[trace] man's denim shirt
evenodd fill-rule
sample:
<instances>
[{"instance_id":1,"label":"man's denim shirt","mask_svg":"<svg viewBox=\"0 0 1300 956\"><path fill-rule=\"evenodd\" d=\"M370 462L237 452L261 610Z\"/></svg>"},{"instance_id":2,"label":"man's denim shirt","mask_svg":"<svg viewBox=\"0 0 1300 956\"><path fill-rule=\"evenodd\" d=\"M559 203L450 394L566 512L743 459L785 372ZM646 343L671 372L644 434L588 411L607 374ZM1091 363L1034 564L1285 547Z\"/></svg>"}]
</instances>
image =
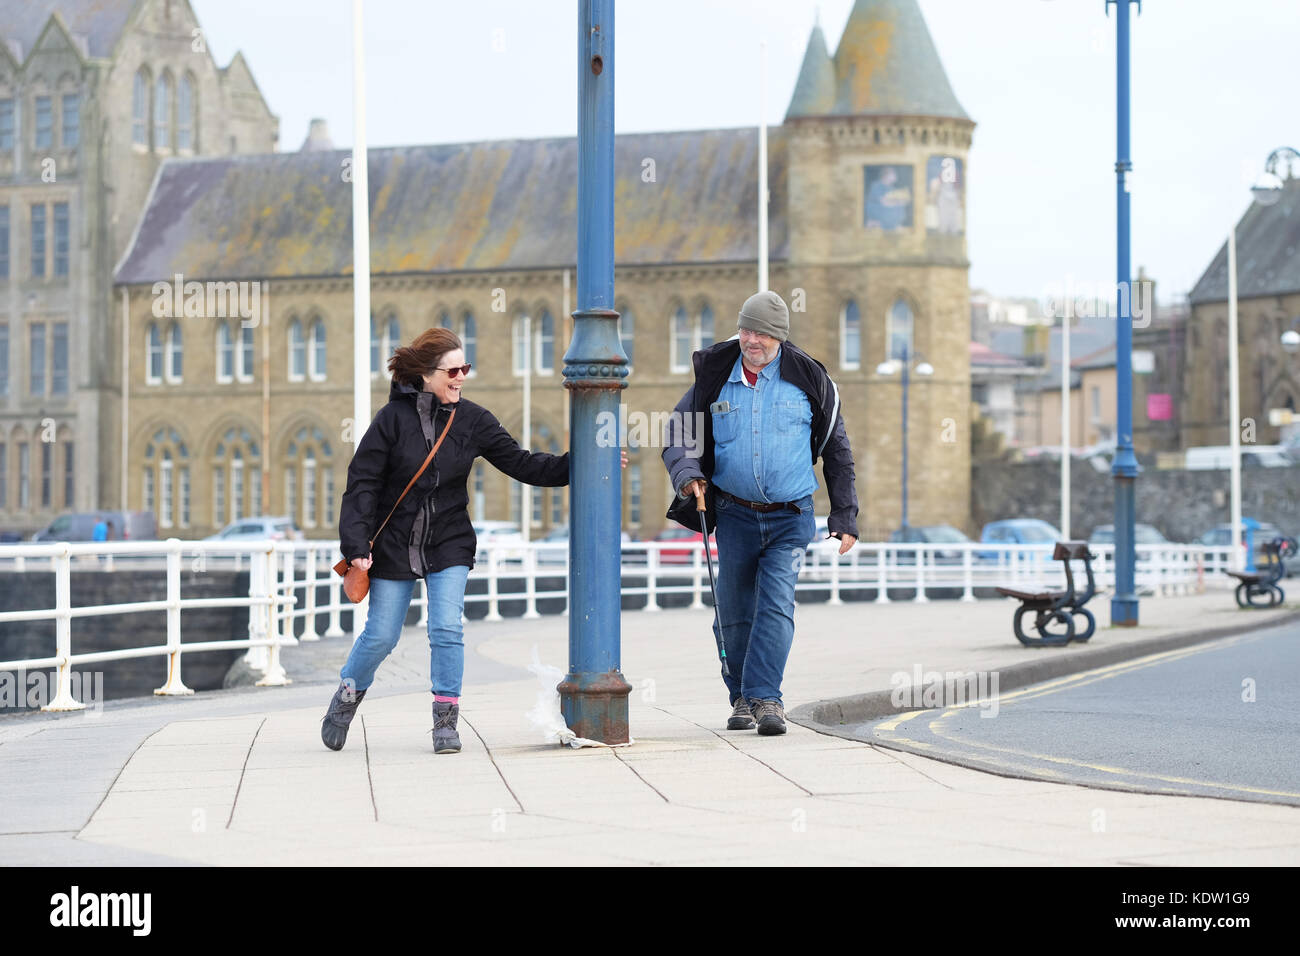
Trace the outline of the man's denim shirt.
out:
<instances>
[{"instance_id":1,"label":"man's denim shirt","mask_svg":"<svg viewBox=\"0 0 1300 956\"><path fill-rule=\"evenodd\" d=\"M714 486L742 499L762 503L797 501L815 492L818 486L813 469L810 450L812 413L807 396L799 387L780 378L780 350L776 358L759 372L755 386L749 386L743 376L743 359L739 356L711 411L715 457Z\"/></svg>"}]
</instances>

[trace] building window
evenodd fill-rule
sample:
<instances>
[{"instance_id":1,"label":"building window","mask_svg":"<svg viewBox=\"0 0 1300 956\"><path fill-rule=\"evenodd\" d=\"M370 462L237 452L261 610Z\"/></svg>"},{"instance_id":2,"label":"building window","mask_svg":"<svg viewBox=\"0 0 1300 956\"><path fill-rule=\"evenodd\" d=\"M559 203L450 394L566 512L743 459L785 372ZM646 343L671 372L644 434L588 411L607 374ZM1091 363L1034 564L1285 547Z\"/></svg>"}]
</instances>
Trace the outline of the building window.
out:
<instances>
[{"instance_id":1,"label":"building window","mask_svg":"<svg viewBox=\"0 0 1300 956\"><path fill-rule=\"evenodd\" d=\"M913 341L913 313L906 301L900 298L895 301L889 312L887 331L888 352L887 359L905 360L914 354Z\"/></svg>"},{"instance_id":2,"label":"building window","mask_svg":"<svg viewBox=\"0 0 1300 956\"><path fill-rule=\"evenodd\" d=\"M216 378L219 383L228 383L233 380L234 364L234 345L228 322L221 322L217 329L217 347Z\"/></svg>"},{"instance_id":3,"label":"building window","mask_svg":"<svg viewBox=\"0 0 1300 956\"><path fill-rule=\"evenodd\" d=\"M334 524L334 512L332 479L327 479L325 496L330 499L322 504L320 472L330 473L333 468L333 452L331 444L321 429L311 426L305 426L297 430L285 450L286 472L286 511L299 527L314 528L322 524ZM301 472L301 485L297 484Z\"/></svg>"},{"instance_id":4,"label":"building window","mask_svg":"<svg viewBox=\"0 0 1300 956\"><path fill-rule=\"evenodd\" d=\"M324 381L326 377L327 361L325 324L322 319L318 317L312 323L310 333L309 373L312 381Z\"/></svg>"},{"instance_id":5,"label":"building window","mask_svg":"<svg viewBox=\"0 0 1300 956\"><path fill-rule=\"evenodd\" d=\"M263 490L262 471L260 467L251 467L249 471L250 501L250 515L263 515L262 494Z\"/></svg>"},{"instance_id":6,"label":"building window","mask_svg":"<svg viewBox=\"0 0 1300 956\"><path fill-rule=\"evenodd\" d=\"M554 321L550 311L543 309L539 321L539 332L536 345L536 369L539 374L552 374L554 369Z\"/></svg>"},{"instance_id":7,"label":"building window","mask_svg":"<svg viewBox=\"0 0 1300 956\"><path fill-rule=\"evenodd\" d=\"M1101 389L1097 386L1090 386L1091 415L1093 422L1100 422L1101 418Z\"/></svg>"},{"instance_id":8,"label":"building window","mask_svg":"<svg viewBox=\"0 0 1300 956\"><path fill-rule=\"evenodd\" d=\"M317 479L315 455L313 449L307 448L304 453L303 470L303 503L302 526L309 529L315 527L317 523Z\"/></svg>"},{"instance_id":9,"label":"building window","mask_svg":"<svg viewBox=\"0 0 1300 956\"><path fill-rule=\"evenodd\" d=\"M178 87L177 112L177 150L188 151L193 149L194 139L195 113L192 77L187 73L182 78Z\"/></svg>"},{"instance_id":10,"label":"building window","mask_svg":"<svg viewBox=\"0 0 1300 956\"><path fill-rule=\"evenodd\" d=\"M690 370L690 360L693 341L693 336L690 320L684 307L679 307L674 314L672 322L671 373L683 373Z\"/></svg>"},{"instance_id":11,"label":"building window","mask_svg":"<svg viewBox=\"0 0 1300 956\"><path fill-rule=\"evenodd\" d=\"M189 527L191 522L191 509L190 469L188 465L182 465L179 469L180 503L180 523L182 527Z\"/></svg>"},{"instance_id":12,"label":"building window","mask_svg":"<svg viewBox=\"0 0 1300 956\"><path fill-rule=\"evenodd\" d=\"M289 381L302 381L305 376L306 356L306 349L302 325L300 319L294 318L289 327L289 366L288 375Z\"/></svg>"},{"instance_id":13,"label":"building window","mask_svg":"<svg viewBox=\"0 0 1300 956\"><path fill-rule=\"evenodd\" d=\"M244 427L233 427L226 430L209 456L214 463L213 474L213 523L218 527L226 523L228 509L230 521L239 521L247 514L261 514L260 481L260 447L253 435ZM245 486L252 483L251 510L245 508ZM228 475L229 481L228 490L225 483ZM245 461L254 465L250 469Z\"/></svg>"},{"instance_id":14,"label":"building window","mask_svg":"<svg viewBox=\"0 0 1300 956\"><path fill-rule=\"evenodd\" d=\"M189 524L189 472L190 458L187 447L176 431L168 426L157 430L145 447L143 454L145 464L142 473L143 508L156 514L161 527L173 527L179 514L181 526ZM157 492L155 496L155 462L157 462Z\"/></svg>"},{"instance_id":15,"label":"building window","mask_svg":"<svg viewBox=\"0 0 1300 956\"><path fill-rule=\"evenodd\" d=\"M160 507L159 522L162 527L169 528L173 526L174 507L175 503L173 479L173 460L170 450L164 449L162 453L162 458L160 472Z\"/></svg>"},{"instance_id":16,"label":"building window","mask_svg":"<svg viewBox=\"0 0 1300 956\"><path fill-rule=\"evenodd\" d=\"M46 341L45 335L46 329L42 322L29 326L29 393L34 396L44 396L46 388L45 372L46 368L46 357L45 353Z\"/></svg>"},{"instance_id":17,"label":"building window","mask_svg":"<svg viewBox=\"0 0 1300 956\"><path fill-rule=\"evenodd\" d=\"M9 206L0 206L0 279L9 279L10 250L10 237Z\"/></svg>"},{"instance_id":18,"label":"building window","mask_svg":"<svg viewBox=\"0 0 1300 956\"><path fill-rule=\"evenodd\" d=\"M17 502L19 510L24 511L30 508L30 446L25 442L21 442L17 445L18 455L18 477Z\"/></svg>"},{"instance_id":19,"label":"building window","mask_svg":"<svg viewBox=\"0 0 1300 956\"><path fill-rule=\"evenodd\" d=\"M236 448L232 451L231 472L231 515L232 521L240 521L243 516L244 486L244 470L241 450Z\"/></svg>"},{"instance_id":20,"label":"building window","mask_svg":"<svg viewBox=\"0 0 1300 956\"><path fill-rule=\"evenodd\" d=\"M156 323L149 323L146 334L146 384L157 384L161 382L163 368L161 335Z\"/></svg>"},{"instance_id":21,"label":"building window","mask_svg":"<svg viewBox=\"0 0 1300 956\"><path fill-rule=\"evenodd\" d=\"M36 277L44 277L46 273L46 208L44 204L36 204L31 206L31 276Z\"/></svg>"},{"instance_id":22,"label":"building window","mask_svg":"<svg viewBox=\"0 0 1300 956\"><path fill-rule=\"evenodd\" d=\"M629 370L634 363L635 333L635 315L625 306L621 313L619 325L621 345L627 358L627 365Z\"/></svg>"},{"instance_id":23,"label":"building window","mask_svg":"<svg viewBox=\"0 0 1300 956\"><path fill-rule=\"evenodd\" d=\"M154 124L154 150L163 150L171 148L171 119L172 81L169 73L164 72L157 80L155 90L153 118Z\"/></svg>"},{"instance_id":24,"label":"building window","mask_svg":"<svg viewBox=\"0 0 1300 956\"><path fill-rule=\"evenodd\" d=\"M55 203L53 210L54 244L53 275L66 277L69 273L69 207L67 203Z\"/></svg>"},{"instance_id":25,"label":"building window","mask_svg":"<svg viewBox=\"0 0 1300 956\"><path fill-rule=\"evenodd\" d=\"M151 513L156 511L156 507L154 481L154 472L152 466L146 465L143 470L142 475L142 509Z\"/></svg>"},{"instance_id":26,"label":"building window","mask_svg":"<svg viewBox=\"0 0 1300 956\"><path fill-rule=\"evenodd\" d=\"M238 358L237 377L240 382L251 382L254 377L254 329L250 326L246 326L241 323L240 336L240 346Z\"/></svg>"},{"instance_id":27,"label":"building window","mask_svg":"<svg viewBox=\"0 0 1300 956\"><path fill-rule=\"evenodd\" d=\"M461 339L466 363L472 365L476 365L476 322L472 313L467 311L463 314ZM470 376L477 374L475 370L471 369Z\"/></svg>"},{"instance_id":28,"label":"building window","mask_svg":"<svg viewBox=\"0 0 1300 956\"><path fill-rule=\"evenodd\" d=\"M0 150L12 150L14 143L15 121L14 102L12 98L0 99Z\"/></svg>"},{"instance_id":29,"label":"building window","mask_svg":"<svg viewBox=\"0 0 1300 956\"><path fill-rule=\"evenodd\" d=\"M75 147L79 145L79 95L74 93L62 95L62 119L61 142L64 147Z\"/></svg>"},{"instance_id":30,"label":"building window","mask_svg":"<svg viewBox=\"0 0 1300 956\"><path fill-rule=\"evenodd\" d=\"M334 501L334 476L332 468L326 466L323 470L323 494L322 498L323 504L324 522L325 526L333 526L335 522Z\"/></svg>"},{"instance_id":31,"label":"building window","mask_svg":"<svg viewBox=\"0 0 1300 956\"><path fill-rule=\"evenodd\" d=\"M52 361L51 390L54 395L67 394L69 389L68 348L68 324L64 322L55 322L52 328Z\"/></svg>"},{"instance_id":32,"label":"building window","mask_svg":"<svg viewBox=\"0 0 1300 956\"><path fill-rule=\"evenodd\" d=\"M177 322L172 322L168 329L166 339L167 360L166 365L166 377L169 382L178 383L183 380L183 347L182 330Z\"/></svg>"},{"instance_id":33,"label":"building window","mask_svg":"<svg viewBox=\"0 0 1300 956\"><path fill-rule=\"evenodd\" d=\"M387 362L400 342L400 323L395 313L389 312L377 325L372 314L371 329L371 372L373 376L388 375Z\"/></svg>"},{"instance_id":34,"label":"building window","mask_svg":"<svg viewBox=\"0 0 1300 956\"><path fill-rule=\"evenodd\" d=\"M64 509L71 509L75 507L75 475L74 452L74 442L66 439L63 443L64 477Z\"/></svg>"},{"instance_id":35,"label":"building window","mask_svg":"<svg viewBox=\"0 0 1300 956\"><path fill-rule=\"evenodd\" d=\"M47 149L53 146L53 117L52 100L50 96L36 96L35 101L35 149Z\"/></svg>"},{"instance_id":36,"label":"building window","mask_svg":"<svg viewBox=\"0 0 1300 956\"><path fill-rule=\"evenodd\" d=\"M7 320L0 323L0 396L6 396L9 392L9 328Z\"/></svg>"},{"instance_id":37,"label":"building window","mask_svg":"<svg viewBox=\"0 0 1300 956\"><path fill-rule=\"evenodd\" d=\"M225 481L225 471L223 466L213 466L213 521L214 527L221 527L226 524Z\"/></svg>"},{"instance_id":38,"label":"building window","mask_svg":"<svg viewBox=\"0 0 1300 956\"><path fill-rule=\"evenodd\" d=\"M41 490L40 499L42 508L48 510L52 508L53 466L53 442L41 441L41 473L40 486Z\"/></svg>"},{"instance_id":39,"label":"building window","mask_svg":"<svg viewBox=\"0 0 1300 956\"><path fill-rule=\"evenodd\" d=\"M712 345L716 340L714 314L710 306L706 305L702 309L700 315L697 336L697 349L705 348Z\"/></svg>"},{"instance_id":40,"label":"building window","mask_svg":"<svg viewBox=\"0 0 1300 956\"><path fill-rule=\"evenodd\" d=\"M641 504L642 494L640 465L629 464L627 469L628 479L628 504L629 524L634 527L641 525Z\"/></svg>"},{"instance_id":41,"label":"building window","mask_svg":"<svg viewBox=\"0 0 1300 956\"><path fill-rule=\"evenodd\" d=\"M297 512L297 493L296 470L292 467L285 468L285 510L291 521L294 520Z\"/></svg>"},{"instance_id":42,"label":"building window","mask_svg":"<svg viewBox=\"0 0 1300 956\"><path fill-rule=\"evenodd\" d=\"M861 325L859 308L854 300L849 300L844 307L841 317L841 368L847 370L855 370L860 368Z\"/></svg>"},{"instance_id":43,"label":"building window","mask_svg":"<svg viewBox=\"0 0 1300 956\"><path fill-rule=\"evenodd\" d=\"M148 114L150 81L148 71L143 68L135 74L133 86L132 115L132 140L134 144L147 147L149 143L149 118Z\"/></svg>"}]
</instances>

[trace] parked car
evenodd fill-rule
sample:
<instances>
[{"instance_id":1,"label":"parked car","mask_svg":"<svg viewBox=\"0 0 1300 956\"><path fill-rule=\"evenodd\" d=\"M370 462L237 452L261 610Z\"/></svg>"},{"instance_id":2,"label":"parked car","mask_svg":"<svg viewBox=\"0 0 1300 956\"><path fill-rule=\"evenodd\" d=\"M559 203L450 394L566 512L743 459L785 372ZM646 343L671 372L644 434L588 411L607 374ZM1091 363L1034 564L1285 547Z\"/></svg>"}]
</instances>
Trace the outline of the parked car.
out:
<instances>
[{"instance_id":1,"label":"parked car","mask_svg":"<svg viewBox=\"0 0 1300 956\"><path fill-rule=\"evenodd\" d=\"M487 562L485 548L492 548L496 553L499 561L520 563L524 560L523 537L520 527L517 523L505 521L477 521L472 524L477 540L477 548L476 563Z\"/></svg>"},{"instance_id":2,"label":"parked car","mask_svg":"<svg viewBox=\"0 0 1300 956\"><path fill-rule=\"evenodd\" d=\"M95 526L101 518L112 524L109 540L157 540L156 516L151 512L143 511L127 512L112 510L101 510L91 512L69 513L58 516L46 527L35 533L31 540L35 542L84 542L93 540Z\"/></svg>"},{"instance_id":3,"label":"parked car","mask_svg":"<svg viewBox=\"0 0 1300 956\"><path fill-rule=\"evenodd\" d=\"M928 526L911 526L891 532L889 539L892 543L936 544L969 542L970 540L962 531L946 524ZM963 550L935 548L930 553L931 560L960 563L963 559ZM915 563L915 553L909 550L898 554L897 559L898 563Z\"/></svg>"},{"instance_id":4,"label":"parked car","mask_svg":"<svg viewBox=\"0 0 1300 956\"><path fill-rule=\"evenodd\" d=\"M1249 444L1240 446L1242 467L1290 467L1296 464L1285 445L1258 445ZM1227 470L1231 467L1232 453L1231 445L1188 448L1184 456L1184 465L1187 470Z\"/></svg>"},{"instance_id":5,"label":"parked car","mask_svg":"<svg viewBox=\"0 0 1300 956\"><path fill-rule=\"evenodd\" d=\"M558 547L538 549L537 561L539 565L563 565L567 563L568 555L569 525L567 523L554 526L539 542L554 545L564 544L563 548ZM630 559L635 562L638 558L644 563L644 555L639 553L623 554L625 564ZM633 540L630 534L623 530L620 534L620 544L627 544Z\"/></svg>"},{"instance_id":6,"label":"parked car","mask_svg":"<svg viewBox=\"0 0 1300 956\"><path fill-rule=\"evenodd\" d=\"M305 540L305 534L295 526L291 518L287 516L254 516L240 519L231 523L219 532L204 539L208 541Z\"/></svg>"},{"instance_id":7,"label":"parked car","mask_svg":"<svg viewBox=\"0 0 1300 956\"><path fill-rule=\"evenodd\" d=\"M1135 545L1158 545L1170 543L1164 535L1151 525L1142 523L1135 523ZM1113 545L1115 541L1114 524L1105 524L1095 528L1088 540L1090 545Z\"/></svg>"},{"instance_id":8,"label":"parked car","mask_svg":"<svg viewBox=\"0 0 1300 956\"><path fill-rule=\"evenodd\" d=\"M1006 519L988 523L982 528L981 543L1016 544L1045 544L1054 543L1062 540L1061 532L1047 522L1039 519ZM997 560L1002 551L979 551L976 556L986 560ZM1018 552L1019 560L1024 560L1031 552Z\"/></svg>"},{"instance_id":9,"label":"parked car","mask_svg":"<svg viewBox=\"0 0 1300 956\"><path fill-rule=\"evenodd\" d=\"M1253 528L1253 536L1256 566L1266 565L1272 562L1272 558L1264 550L1264 546L1278 537L1286 537L1276 525L1243 516L1241 536L1242 547L1246 547L1247 529ZM1197 543L1220 552L1231 547L1231 523L1223 523L1212 528L1199 537ZM1296 573L1296 568L1288 568L1288 578Z\"/></svg>"},{"instance_id":10,"label":"parked car","mask_svg":"<svg viewBox=\"0 0 1300 956\"><path fill-rule=\"evenodd\" d=\"M659 551L658 557L660 564L688 564L693 562L696 549L690 545L703 542L703 534L697 531L693 532L680 526L671 526L660 531L653 540L657 542L686 542L688 546L676 548L664 548ZM716 561L718 553L716 540L713 536L713 528L710 527L711 538L710 553Z\"/></svg>"}]
</instances>

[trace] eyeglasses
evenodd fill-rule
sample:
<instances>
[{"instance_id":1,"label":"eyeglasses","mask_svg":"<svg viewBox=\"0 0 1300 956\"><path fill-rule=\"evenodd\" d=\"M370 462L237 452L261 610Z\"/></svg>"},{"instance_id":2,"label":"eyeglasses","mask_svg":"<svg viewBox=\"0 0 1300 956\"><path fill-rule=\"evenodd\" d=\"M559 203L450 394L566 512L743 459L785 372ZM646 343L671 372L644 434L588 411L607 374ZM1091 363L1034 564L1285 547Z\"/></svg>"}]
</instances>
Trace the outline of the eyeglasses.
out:
<instances>
[{"instance_id":1,"label":"eyeglasses","mask_svg":"<svg viewBox=\"0 0 1300 956\"><path fill-rule=\"evenodd\" d=\"M472 364L464 364L466 365L448 368L435 367L435 370L441 370L447 372L450 377L456 377L457 374L467 377L471 370Z\"/></svg>"}]
</instances>

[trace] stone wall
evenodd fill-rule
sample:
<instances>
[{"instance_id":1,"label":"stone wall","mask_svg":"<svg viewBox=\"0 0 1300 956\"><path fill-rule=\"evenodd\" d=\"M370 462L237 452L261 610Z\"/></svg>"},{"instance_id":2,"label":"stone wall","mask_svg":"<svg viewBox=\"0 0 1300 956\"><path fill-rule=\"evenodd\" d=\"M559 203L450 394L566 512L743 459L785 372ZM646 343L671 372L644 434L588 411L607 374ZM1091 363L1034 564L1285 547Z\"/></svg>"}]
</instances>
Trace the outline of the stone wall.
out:
<instances>
[{"instance_id":1,"label":"stone wall","mask_svg":"<svg viewBox=\"0 0 1300 956\"><path fill-rule=\"evenodd\" d=\"M1193 542L1213 526L1229 522L1229 473L1225 471L1147 470L1139 475L1136 485L1136 521L1153 525L1173 542ZM971 527L964 530L976 538L986 522L1009 518L1039 518L1057 526L1060 522L1060 470L1058 461L1047 460L1021 463L984 462L973 465L971 488ZM1300 535L1300 465L1287 468L1247 468L1242 471L1242 515L1273 523L1288 535ZM1100 473L1086 461L1074 461L1071 471L1071 531L1074 538L1087 538L1095 526L1113 523L1114 485L1109 470Z\"/></svg>"}]
</instances>

